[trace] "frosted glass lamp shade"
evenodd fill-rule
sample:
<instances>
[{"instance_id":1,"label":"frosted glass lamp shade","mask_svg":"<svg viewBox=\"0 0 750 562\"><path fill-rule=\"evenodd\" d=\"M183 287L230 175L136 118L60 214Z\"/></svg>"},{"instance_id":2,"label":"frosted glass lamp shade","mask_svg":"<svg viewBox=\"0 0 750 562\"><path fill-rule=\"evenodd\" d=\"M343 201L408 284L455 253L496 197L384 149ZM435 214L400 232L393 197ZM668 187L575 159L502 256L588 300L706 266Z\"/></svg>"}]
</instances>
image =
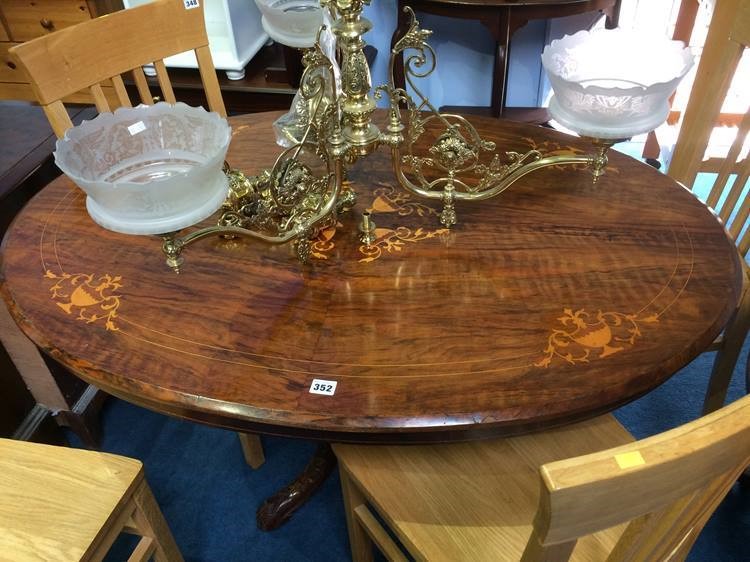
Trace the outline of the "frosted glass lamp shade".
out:
<instances>
[{"instance_id":1,"label":"frosted glass lamp shade","mask_svg":"<svg viewBox=\"0 0 750 562\"><path fill-rule=\"evenodd\" d=\"M128 234L160 234L175 231L197 223L214 213L227 197L228 183L222 167L231 137L231 130L226 120L217 114L180 103L174 105L162 102L151 106L118 109L113 113L103 113L68 130L63 138L58 140L54 154L57 166L87 193L87 209L93 220L105 228Z\"/></svg>"},{"instance_id":2,"label":"frosted glass lamp shade","mask_svg":"<svg viewBox=\"0 0 750 562\"><path fill-rule=\"evenodd\" d=\"M323 11L318 0L254 0L262 14L262 25L264 29L273 40L287 46L297 48L305 48L312 47L316 40L318 31L323 23Z\"/></svg>"},{"instance_id":3,"label":"frosted glass lamp shade","mask_svg":"<svg viewBox=\"0 0 750 562\"><path fill-rule=\"evenodd\" d=\"M593 31L581 31L554 41L543 50L542 63L549 77L553 90L549 111L553 118L564 126L582 135L603 139L622 139L653 130L664 122L669 112L669 98L693 64L694 58L682 42L617 29L613 30L600 29Z\"/></svg>"}]
</instances>

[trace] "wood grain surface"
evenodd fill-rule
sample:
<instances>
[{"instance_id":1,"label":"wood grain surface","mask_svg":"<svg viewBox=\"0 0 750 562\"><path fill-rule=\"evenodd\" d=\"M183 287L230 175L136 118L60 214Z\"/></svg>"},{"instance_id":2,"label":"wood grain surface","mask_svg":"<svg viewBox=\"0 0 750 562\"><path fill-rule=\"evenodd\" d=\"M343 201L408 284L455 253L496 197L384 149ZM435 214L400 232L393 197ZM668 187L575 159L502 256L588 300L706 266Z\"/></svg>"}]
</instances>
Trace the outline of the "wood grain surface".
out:
<instances>
[{"instance_id":1,"label":"wood grain surface","mask_svg":"<svg viewBox=\"0 0 750 562\"><path fill-rule=\"evenodd\" d=\"M449 232L440 227L435 204L411 198L394 185L389 154L383 149L353 166L348 176L360 199L354 212L341 217L338 232L323 231L310 266L299 265L290 246L271 247L252 241L207 240L186 248L183 272L177 275L165 266L158 238L121 235L99 228L86 214L84 194L63 176L50 184L20 214L3 242L3 294L20 326L37 344L84 379L120 397L169 414L235 429L345 441L447 441L526 432L589 417L612 409L653 389L707 347L721 330L737 303L742 276L737 253L718 220L688 191L650 167L613 151L607 173L595 185L588 170L552 167L528 175L501 196L479 204L457 204L459 223ZM251 174L271 165L278 151L272 136L273 113L232 117L233 139L227 159L233 166ZM583 141L543 128L476 118L479 132L505 150L578 151L587 147ZM375 245L365 248L356 239L356 226L364 209L371 209L378 229ZM309 393L314 378L338 382L333 397Z\"/></svg>"}]
</instances>

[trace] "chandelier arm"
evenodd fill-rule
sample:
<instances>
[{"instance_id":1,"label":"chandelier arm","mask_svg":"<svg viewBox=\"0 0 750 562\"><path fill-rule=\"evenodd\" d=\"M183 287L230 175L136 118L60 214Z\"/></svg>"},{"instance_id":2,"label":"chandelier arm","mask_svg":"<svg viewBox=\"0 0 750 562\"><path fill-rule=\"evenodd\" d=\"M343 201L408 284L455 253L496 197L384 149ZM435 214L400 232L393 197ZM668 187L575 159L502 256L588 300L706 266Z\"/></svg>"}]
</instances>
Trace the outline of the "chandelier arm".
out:
<instances>
[{"instance_id":1,"label":"chandelier arm","mask_svg":"<svg viewBox=\"0 0 750 562\"><path fill-rule=\"evenodd\" d=\"M453 199L462 201L464 200L479 201L491 198L501 193L522 177L536 170L550 166L565 165L585 165L590 167L594 165L595 155L559 155L543 157L517 168L507 175L500 177L494 182L490 183L491 187L475 192L453 191L453 187L456 182L455 178L441 178L429 184L417 185L410 181L401 167L401 152L399 148L392 147L391 152L394 173L400 185L407 190L422 197L435 200L444 200L444 190L428 189L437 182L443 180L450 185Z\"/></svg>"},{"instance_id":2,"label":"chandelier arm","mask_svg":"<svg viewBox=\"0 0 750 562\"><path fill-rule=\"evenodd\" d=\"M178 274L183 260L181 253L185 247L205 238L217 236L251 238L270 244L282 244L298 238L307 233L312 233L320 223L333 216L335 212L344 177L343 158L337 157L334 161L334 173L329 176L329 196L323 206L311 216L301 220L292 228L281 234L271 235L255 230L235 226L219 225L206 227L192 232L183 236L178 236L175 232L163 234L162 237L164 241L162 247L163 252L166 256L166 263Z\"/></svg>"}]
</instances>

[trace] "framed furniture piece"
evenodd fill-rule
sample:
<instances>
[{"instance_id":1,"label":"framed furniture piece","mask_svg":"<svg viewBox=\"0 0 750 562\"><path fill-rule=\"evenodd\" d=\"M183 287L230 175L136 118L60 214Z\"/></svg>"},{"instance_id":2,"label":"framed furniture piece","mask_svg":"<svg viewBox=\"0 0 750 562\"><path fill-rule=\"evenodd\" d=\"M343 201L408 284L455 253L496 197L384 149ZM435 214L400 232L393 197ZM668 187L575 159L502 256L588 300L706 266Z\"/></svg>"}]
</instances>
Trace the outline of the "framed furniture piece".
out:
<instances>
[{"instance_id":1,"label":"framed furniture piece","mask_svg":"<svg viewBox=\"0 0 750 562\"><path fill-rule=\"evenodd\" d=\"M202 8L187 10L183 4L175 0L161 0L68 28L48 37L41 37L13 48L10 54L25 70L32 79L32 88L57 137L62 138L73 125L63 101L71 92L89 90L99 112L106 112L118 107L133 107L121 75L130 71L136 84L141 103L152 105L153 101L142 66L151 61L156 71L158 83L168 102L174 104L176 100L164 61L172 53L190 51L197 61L208 110L226 118L226 112L209 48ZM243 433L239 435L248 465L257 468L265 461L258 435ZM90 44L100 42L106 43L106 47L100 47L101 65L89 65ZM153 21L170 21L174 26L155 35L147 24ZM103 83L111 84L118 99L112 108L103 92ZM90 295L84 288L77 287L79 298L87 299ZM15 342L14 349L21 347L21 342Z\"/></svg>"},{"instance_id":2,"label":"framed furniture piece","mask_svg":"<svg viewBox=\"0 0 750 562\"><path fill-rule=\"evenodd\" d=\"M0 309L0 340L4 348L0 350L1 392L3 419L0 436L44 442L61 443L65 440L57 424L70 427L85 444L96 447L99 431L98 413L104 395L71 374L58 364L41 356L38 350L17 328L3 305ZM27 102L0 100L0 136L5 140L0 151L0 234L4 234L16 214L40 189L60 173L53 161L51 153L54 148L55 137L41 108ZM79 107L70 110L70 118L76 123L95 114L90 109Z\"/></svg>"},{"instance_id":3,"label":"framed furniture piece","mask_svg":"<svg viewBox=\"0 0 750 562\"><path fill-rule=\"evenodd\" d=\"M704 406L704 414L715 410L723 405L735 366L750 326L750 271L747 267L746 259L750 246L748 223L750 216L750 202L745 189L750 179L750 160L744 147L750 131L750 107L739 118L734 136L723 156L709 149L709 140L719 127L721 110L740 65L740 61L750 45L750 0L726 0L716 5L695 79L668 171L671 177L694 190L701 184L710 188L706 201L707 206L715 211L734 239L745 270L743 298L729 326L713 347L717 352Z\"/></svg>"},{"instance_id":4,"label":"framed furniture piece","mask_svg":"<svg viewBox=\"0 0 750 562\"><path fill-rule=\"evenodd\" d=\"M245 66L269 39L261 24L261 14L255 3L241 0L204 0L203 9L211 54L216 69L224 70L227 77L232 80L245 78ZM169 57L165 61L166 67L199 68L196 59L188 52ZM124 7L129 8L140 6L153 0L122 0Z\"/></svg>"},{"instance_id":5,"label":"framed furniture piece","mask_svg":"<svg viewBox=\"0 0 750 562\"><path fill-rule=\"evenodd\" d=\"M685 560L705 523L747 466L750 453L750 397L745 397L714 414L637 442L611 414L539 434L469 443L409 447L387 446L336 445L353 559L357 562L371 561L373 541L391 560L406 561L405 549L417 560L444 561L493 561L500 558L525 562L565 562L569 560ZM404 549L395 543L379 521L385 521Z\"/></svg>"},{"instance_id":6,"label":"framed furniture piece","mask_svg":"<svg viewBox=\"0 0 750 562\"><path fill-rule=\"evenodd\" d=\"M4 0L0 5L0 99L36 101L27 77L7 53L12 46L123 8L122 0ZM279 78L278 73L267 73L267 67L285 69L287 59L294 61L290 56L285 57L280 45L272 45L261 48L245 67L245 77L239 80L229 80L222 71L218 77L227 109L231 114L264 111L289 108L296 90L287 80ZM191 105L199 105L205 102L198 70L186 69L173 69L170 73L174 90L178 98ZM88 92L80 92L67 97L65 101L71 103L91 104L95 101ZM114 107L117 102L117 97L111 86L104 84L103 93ZM157 78L148 78L156 97L164 99L163 93L159 91ZM138 94L134 83L128 83L128 89L131 95Z\"/></svg>"},{"instance_id":7,"label":"framed furniture piece","mask_svg":"<svg viewBox=\"0 0 750 562\"><path fill-rule=\"evenodd\" d=\"M743 274L735 247L711 212L671 178L613 151L606 174L595 183L585 168L546 168L524 178L502 195L478 205L456 203L462 221L450 230L440 227L436 209L397 190L392 184L390 156L380 150L351 168L349 186L359 193L357 207L319 235L309 267L299 264L291 248L239 240L209 239L189 247L179 276L165 265L159 237L122 235L101 229L86 215L84 194L65 176L54 180L23 210L4 240L1 270L3 298L23 331L36 343L84 379L123 399L172 415L236 430L312 438L322 443L307 472L260 510L261 527L270 528L284 520L334 465L328 442L449 442L533 432L600 415L649 392L705 349L722 329L739 301ZM277 153L271 126L278 112L230 117L234 135L226 160L250 175L272 165ZM585 142L544 128L475 117L478 133L502 151L533 147L562 152L583 150ZM365 246L356 237L359 214L367 209L376 225L374 242ZM73 286L84 285L91 299L78 299ZM315 384L324 384L328 394L316 392Z\"/></svg>"},{"instance_id":8,"label":"framed furniture piece","mask_svg":"<svg viewBox=\"0 0 750 562\"><path fill-rule=\"evenodd\" d=\"M505 117L523 121L546 122L548 118L546 111L532 111L528 108L506 108L507 83L512 35L531 20L568 16L597 11L606 15L606 26L611 29L617 26L621 0L528 0L520 2L516 0L398 0L398 25L391 40L391 47L408 31L409 19L403 7L409 6L416 11L456 18L478 20L487 27L495 41L491 107L485 108L445 107L445 111L475 113L497 117ZM396 87L404 88L403 55L394 67Z\"/></svg>"},{"instance_id":9,"label":"framed furniture piece","mask_svg":"<svg viewBox=\"0 0 750 562\"><path fill-rule=\"evenodd\" d=\"M0 439L0 493L4 499L0 511L3 522L3 532L0 536L0 549L4 556L20 562L36 560L81 560L101 562L121 532L126 532L139 538L128 560L132 562L154 559L159 562L182 562L183 558L145 478L143 464L138 460L110 454Z\"/></svg>"},{"instance_id":10,"label":"framed furniture piece","mask_svg":"<svg viewBox=\"0 0 750 562\"><path fill-rule=\"evenodd\" d=\"M36 101L28 79L10 58L8 52L13 46L110 12L121 7L119 0L4 0L0 5L0 99ZM93 100L87 93L76 93L66 100L72 102L90 104ZM109 97L112 93L111 88L107 87L105 92Z\"/></svg>"}]
</instances>

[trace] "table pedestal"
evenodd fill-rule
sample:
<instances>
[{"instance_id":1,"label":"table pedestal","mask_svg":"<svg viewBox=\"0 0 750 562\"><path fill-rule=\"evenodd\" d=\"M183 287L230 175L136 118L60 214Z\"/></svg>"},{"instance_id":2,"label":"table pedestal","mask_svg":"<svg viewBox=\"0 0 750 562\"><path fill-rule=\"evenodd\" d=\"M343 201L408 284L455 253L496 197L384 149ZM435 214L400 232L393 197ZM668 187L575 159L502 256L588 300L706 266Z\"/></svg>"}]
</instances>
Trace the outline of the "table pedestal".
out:
<instances>
[{"instance_id":1,"label":"table pedestal","mask_svg":"<svg viewBox=\"0 0 750 562\"><path fill-rule=\"evenodd\" d=\"M266 500L257 511L256 518L258 528L265 531L269 531L277 528L287 521L295 511L305 503L319 488L336 466L336 458L329 443L320 443L314 455L300 475L290 484Z\"/></svg>"}]
</instances>

